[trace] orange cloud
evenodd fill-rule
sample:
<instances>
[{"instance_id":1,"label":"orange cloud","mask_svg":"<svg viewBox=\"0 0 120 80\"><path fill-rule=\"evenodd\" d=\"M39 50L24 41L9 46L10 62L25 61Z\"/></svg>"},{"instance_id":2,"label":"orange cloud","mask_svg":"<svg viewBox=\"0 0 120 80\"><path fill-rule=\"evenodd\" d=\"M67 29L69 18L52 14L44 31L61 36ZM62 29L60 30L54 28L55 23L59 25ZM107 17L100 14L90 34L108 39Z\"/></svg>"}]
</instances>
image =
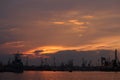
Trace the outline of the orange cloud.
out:
<instances>
[{"instance_id":1,"label":"orange cloud","mask_svg":"<svg viewBox=\"0 0 120 80\"><path fill-rule=\"evenodd\" d=\"M70 20L67 22L72 23L76 25L81 25L85 24L85 22L81 22L77 20Z\"/></svg>"},{"instance_id":2,"label":"orange cloud","mask_svg":"<svg viewBox=\"0 0 120 80\"><path fill-rule=\"evenodd\" d=\"M64 22L53 22L53 24L58 24L61 25L66 23Z\"/></svg>"},{"instance_id":3,"label":"orange cloud","mask_svg":"<svg viewBox=\"0 0 120 80\"><path fill-rule=\"evenodd\" d=\"M79 50L81 48L79 47L72 47L58 46L42 46L44 47L39 47L29 50L23 53L28 54L30 54L31 52L31 54L38 50L44 50L40 53L42 54L55 53L59 51L66 50Z\"/></svg>"},{"instance_id":4,"label":"orange cloud","mask_svg":"<svg viewBox=\"0 0 120 80\"><path fill-rule=\"evenodd\" d=\"M29 50L24 53L28 54L32 53L31 54L38 50L42 50L41 54L55 53L59 51L68 50L74 50L81 51L79 50L83 51L90 50L105 49L115 49L115 48L119 49L120 41L119 43L120 39L119 37L106 37L108 38L103 38L96 40L95 40L92 42L88 44L84 44L79 46L72 46L74 47L68 46L45 46L39 47Z\"/></svg>"},{"instance_id":5,"label":"orange cloud","mask_svg":"<svg viewBox=\"0 0 120 80\"><path fill-rule=\"evenodd\" d=\"M56 21L51 23L61 25L65 24L69 25L73 24L76 25L80 25L89 24L89 22L83 22L76 19L70 19L72 20L67 20L63 22L64 21Z\"/></svg>"},{"instance_id":6,"label":"orange cloud","mask_svg":"<svg viewBox=\"0 0 120 80\"><path fill-rule=\"evenodd\" d=\"M37 50L42 50L41 54L42 52L42 54L49 53L54 53L61 50L65 50L65 48L61 46L45 46L41 47L38 47L34 49L32 49L24 53L32 53Z\"/></svg>"},{"instance_id":7,"label":"orange cloud","mask_svg":"<svg viewBox=\"0 0 120 80\"><path fill-rule=\"evenodd\" d=\"M23 53L28 54L33 54L35 51L40 50L44 50L39 54L48 54L55 53L59 51L68 50L79 50L77 51L82 50L82 51L87 50L94 50L98 48L98 47L105 46L105 44L90 44L92 45L88 44L90 45L84 45L75 47L71 47L57 46L48 46L38 47L34 49L29 50Z\"/></svg>"},{"instance_id":8,"label":"orange cloud","mask_svg":"<svg viewBox=\"0 0 120 80\"><path fill-rule=\"evenodd\" d=\"M106 47L117 48L119 48L120 42L120 37L118 36L113 36L109 37L101 38L97 40L94 41L97 43L102 43L106 44Z\"/></svg>"}]
</instances>

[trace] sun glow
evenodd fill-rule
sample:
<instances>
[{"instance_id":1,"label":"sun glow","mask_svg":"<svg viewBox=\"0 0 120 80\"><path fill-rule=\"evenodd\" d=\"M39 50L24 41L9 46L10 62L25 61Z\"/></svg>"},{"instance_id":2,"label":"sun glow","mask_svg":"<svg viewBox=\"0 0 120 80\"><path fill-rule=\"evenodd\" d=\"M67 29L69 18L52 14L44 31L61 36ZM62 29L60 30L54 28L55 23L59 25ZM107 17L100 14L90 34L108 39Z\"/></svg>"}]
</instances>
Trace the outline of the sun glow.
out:
<instances>
[{"instance_id":1,"label":"sun glow","mask_svg":"<svg viewBox=\"0 0 120 80\"><path fill-rule=\"evenodd\" d=\"M54 53L62 50L66 50L67 49L61 46L42 46L44 47L39 47L28 51L24 53L34 53L34 51L38 50L42 50L41 54Z\"/></svg>"},{"instance_id":2,"label":"sun glow","mask_svg":"<svg viewBox=\"0 0 120 80\"><path fill-rule=\"evenodd\" d=\"M102 47L107 45L103 44L92 44L90 45L86 45L75 47L69 47L55 46L45 46L32 49L25 52L23 53L28 54L32 54L36 52L37 50L39 52L40 51L39 55L40 54L53 54L60 51L69 50L73 50L82 51L91 50L95 50L101 47L102 45Z\"/></svg>"},{"instance_id":3,"label":"sun glow","mask_svg":"<svg viewBox=\"0 0 120 80\"><path fill-rule=\"evenodd\" d=\"M104 38L102 38L98 40L94 40L91 44L82 45L78 46L72 46L74 47L70 46L50 46L52 45L48 46L43 46L28 50L29 51L23 52L26 54L32 54L36 52L40 53L41 54L51 54L56 53L60 51L69 50L84 51L91 50L104 49L108 49L119 48L120 41L119 43L120 38L118 37L110 37L106 38L102 39ZM111 40L110 42L108 41Z\"/></svg>"}]
</instances>

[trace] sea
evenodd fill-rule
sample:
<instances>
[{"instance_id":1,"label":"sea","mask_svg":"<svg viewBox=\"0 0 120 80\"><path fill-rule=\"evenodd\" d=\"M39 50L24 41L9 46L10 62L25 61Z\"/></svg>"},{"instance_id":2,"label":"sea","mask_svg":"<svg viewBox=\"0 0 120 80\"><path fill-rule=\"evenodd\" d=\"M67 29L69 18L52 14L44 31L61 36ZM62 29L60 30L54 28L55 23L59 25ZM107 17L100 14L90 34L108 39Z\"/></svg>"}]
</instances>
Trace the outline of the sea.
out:
<instances>
[{"instance_id":1,"label":"sea","mask_svg":"<svg viewBox=\"0 0 120 80\"><path fill-rule=\"evenodd\" d=\"M77 71L69 72L65 71L67 72L53 71L26 71L23 73L14 73L8 72L0 73L0 80L120 80L120 72L99 72L95 71L91 72L85 72Z\"/></svg>"}]
</instances>

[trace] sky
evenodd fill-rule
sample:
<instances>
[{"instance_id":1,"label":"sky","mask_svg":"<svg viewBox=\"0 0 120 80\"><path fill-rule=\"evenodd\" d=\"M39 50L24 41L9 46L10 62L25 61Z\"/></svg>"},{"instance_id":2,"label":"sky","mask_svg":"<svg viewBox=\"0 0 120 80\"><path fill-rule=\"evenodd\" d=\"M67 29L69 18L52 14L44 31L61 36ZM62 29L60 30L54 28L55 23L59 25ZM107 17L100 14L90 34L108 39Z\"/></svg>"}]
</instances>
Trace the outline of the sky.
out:
<instances>
[{"instance_id":1,"label":"sky","mask_svg":"<svg viewBox=\"0 0 120 80\"><path fill-rule=\"evenodd\" d=\"M120 0L0 0L0 53L7 54L15 53L16 51L20 51L27 54L38 52L45 53L54 53L58 51L69 50L87 51L87 50L108 49L120 49Z\"/></svg>"}]
</instances>

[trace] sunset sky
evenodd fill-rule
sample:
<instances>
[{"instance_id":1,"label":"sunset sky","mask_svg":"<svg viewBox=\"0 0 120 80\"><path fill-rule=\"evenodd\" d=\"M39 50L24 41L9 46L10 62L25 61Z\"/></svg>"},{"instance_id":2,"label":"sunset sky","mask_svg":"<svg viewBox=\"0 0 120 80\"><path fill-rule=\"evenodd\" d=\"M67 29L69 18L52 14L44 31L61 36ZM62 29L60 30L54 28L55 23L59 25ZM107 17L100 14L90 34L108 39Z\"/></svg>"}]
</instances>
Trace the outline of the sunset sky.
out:
<instances>
[{"instance_id":1,"label":"sunset sky","mask_svg":"<svg viewBox=\"0 0 120 80\"><path fill-rule=\"evenodd\" d=\"M114 49L116 48L120 50L120 0L0 0L0 53L13 53L19 50L20 51L26 53L33 53L36 51L41 51L41 53L54 53L58 51L65 50L82 50L86 51L86 50L107 49Z\"/></svg>"}]
</instances>

